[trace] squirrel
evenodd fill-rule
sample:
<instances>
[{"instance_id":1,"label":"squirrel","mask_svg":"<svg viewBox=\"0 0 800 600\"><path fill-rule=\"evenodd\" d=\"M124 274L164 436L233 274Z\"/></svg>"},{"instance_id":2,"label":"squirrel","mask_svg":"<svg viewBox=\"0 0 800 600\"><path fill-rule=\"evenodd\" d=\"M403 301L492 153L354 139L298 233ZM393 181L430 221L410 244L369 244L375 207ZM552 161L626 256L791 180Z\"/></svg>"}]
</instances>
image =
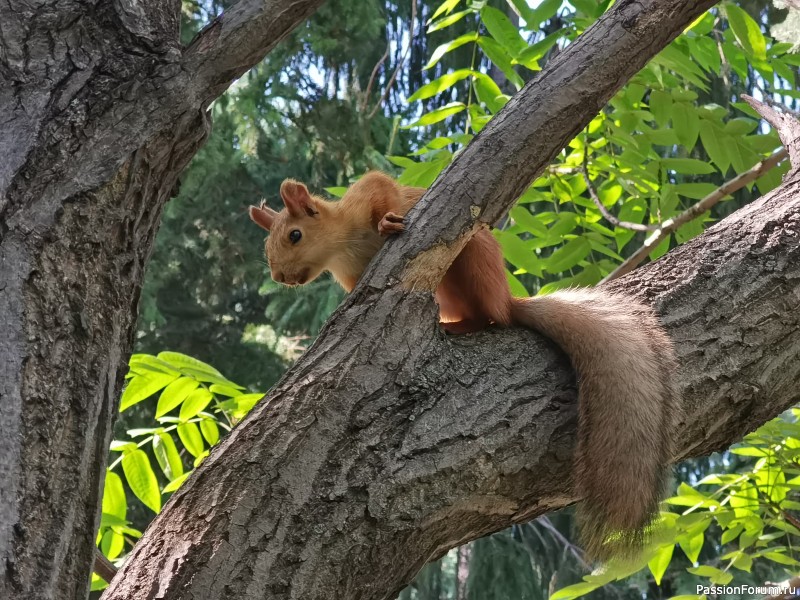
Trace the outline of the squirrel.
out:
<instances>
[{"instance_id":1,"label":"squirrel","mask_svg":"<svg viewBox=\"0 0 800 600\"><path fill-rule=\"evenodd\" d=\"M580 536L588 556L601 560L634 557L644 545L670 480L669 462L673 456L672 443L680 411L680 401L673 374L677 364L671 341L650 309L631 298L597 288L563 290L548 295L524 299L512 297L506 278L501 247L489 230L480 229L474 234L448 269L435 293L443 327L448 333L461 334L482 330L492 324L503 327L518 325L544 333L565 351L578 375L579 420L574 479L580 502L576 515ZM427 190L401 185L387 175L373 170L352 185L338 202L312 195L304 184L287 178L279 189L285 208L278 212L264 205L250 207L250 218L269 233L264 247L274 281L291 286L307 284L326 270L349 293L388 236L404 231L404 216Z\"/></svg>"}]
</instances>

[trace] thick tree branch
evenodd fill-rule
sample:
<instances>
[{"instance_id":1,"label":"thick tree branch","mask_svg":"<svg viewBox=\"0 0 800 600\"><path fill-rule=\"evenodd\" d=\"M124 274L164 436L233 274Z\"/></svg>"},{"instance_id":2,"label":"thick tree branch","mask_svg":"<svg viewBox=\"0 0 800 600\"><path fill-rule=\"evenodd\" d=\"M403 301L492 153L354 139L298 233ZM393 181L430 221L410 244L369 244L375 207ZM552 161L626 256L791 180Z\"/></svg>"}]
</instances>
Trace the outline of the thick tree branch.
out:
<instances>
[{"instance_id":1,"label":"thick tree branch","mask_svg":"<svg viewBox=\"0 0 800 600\"><path fill-rule=\"evenodd\" d=\"M200 105L205 107L228 88L231 83L264 58L268 52L298 24L308 18L325 0L240 0L197 35L186 50L182 62L185 73L195 79L194 83L187 82L187 89L196 90Z\"/></svg>"}]
</instances>

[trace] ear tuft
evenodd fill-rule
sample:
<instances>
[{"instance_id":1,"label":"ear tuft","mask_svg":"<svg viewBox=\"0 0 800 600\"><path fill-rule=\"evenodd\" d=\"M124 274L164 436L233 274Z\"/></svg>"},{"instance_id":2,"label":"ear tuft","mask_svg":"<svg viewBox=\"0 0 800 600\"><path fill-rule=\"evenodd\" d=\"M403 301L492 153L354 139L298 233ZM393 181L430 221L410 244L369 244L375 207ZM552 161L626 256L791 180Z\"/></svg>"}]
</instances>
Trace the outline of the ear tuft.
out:
<instances>
[{"instance_id":1,"label":"ear tuft","mask_svg":"<svg viewBox=\"0 0 800 600\"><path fill-rule=\"evenodd\" d=\"M307 188L304 184L291 179L285 179L281 185L280 192L281 197L290 215L294 217L311 216L318 214L315 201L311 196Z\"/></svg>"},{"instance_id":2,"label":"ear tuft","mask_svg":"<svg viewBox=\"0 0 800 600\"><path fill-rule=\"evenodd\" d=\"M249 215L252 221L265 230L270 231L273 225L274 220L278 213L266 205L265 201L262 200L260 206L249 206Z\"/></svg>"}]
</instances>

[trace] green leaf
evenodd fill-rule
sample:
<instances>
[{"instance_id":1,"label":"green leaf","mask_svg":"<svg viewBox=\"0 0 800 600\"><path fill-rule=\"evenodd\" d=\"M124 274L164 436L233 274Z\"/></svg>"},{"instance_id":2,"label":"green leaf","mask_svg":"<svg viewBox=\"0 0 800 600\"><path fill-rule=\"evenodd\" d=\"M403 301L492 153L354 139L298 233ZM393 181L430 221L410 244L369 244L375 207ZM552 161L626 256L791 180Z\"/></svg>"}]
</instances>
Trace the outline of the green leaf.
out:
<instances>
[{"instance_id":1,"label":"green leaf","mask_svg":"<svg viewBox=\"0 0 800 600\"><path fill-rule=\"evenodd\" d=\"M122 395L120 406L120 413L141 401L148 398L166 386L178 377L174 374L162 374L153 372L147 375L138 375L129 380Z\"/></svg>"},{"instance_id":2,"label":"green leaf","mask_svg":"<svg viewBox=\"0 0 800 600\"><path fill-rule=\"evenodd\" d=\"M416 163L406 168L397 181L402 185L422 187L429 187L435 180L443 169L450 162L449 159L426 161Z\"/></svg>"},{"instance_id":3,"label":"green leaf","mask_svg":"<svg viewBox=\"0 0 800 600\"><path fill-rule=\"evenodd\" d=\"M194 378L182 377L173 381L164 389L159 398L156 409L155 417L157 419L169 412L182 403L190 393L194 391L200 384Z\"/></svg>"},{"instance_id":4,"label":"green leaf","mask_svg":"<svg viewBox=\"0 0 800 600\"><path fill-rule=\"evenodd\" d=\"M563 38L563 31L560 30L546 36L541 40L529 46L517 55L515 59L517 63L521 64L532 70L541 70L538 61L543 58L547 53L559 40Z\"/></svg>"},{"instance_id":5,"label":"green leaf","mask_svg":"<svg viewBox=\"0 0 800 600\"><path fill-rule=\"evenodd\" d=\"M466 109L466 105L460 102L453 102L438 108L425 114L413 123L403 126L403 129L407 129L415 127L425 126L440 122L453 115L460 113Z\"/></svg>"},{"instance_id":6,"label":"green leaf","mask_svg":"<svg viewBox=\"0 0 800 600\"><path fill-rule=\"evenodd\" d=\"M547 237L549 232L545 225L540 221L524 205L516 205L511 209L509 214L515 223L521 227L526 231L537 237Z\"/></svg>"},{"instance_id":7,"label":"green leaf","mask_svg":"<svg viewBox=\"0 0 800 600\"><path fill-rule=\"evenodd\" d=\"M468 43L477 41L478 36L478 32L470 32L465 34L464 34L455 39L442 44L434 50L429 61L423 68L423 70L429 69L436 65L444 55Z\"/></svg>"},{"instance_id":8,"label":"green leaf","mask_svg":"<svg viewBox=\"0 0 800 600\"><path fill-rule=\"evenodd\" d=\"M145 374L150 371L154 371L174 375L179 375L176 369L169 364L161 360L154 356L147 354L133 354L129 361L130 370Z\"/></svg>"},{"instance_id":9,"label":"green leaf","mask_svg":"<svg viewBox=\"0 0 800 600\"><path fill-rule=\"evenodd\" d=\"M678 541L682 550L689 560L693 563L697 562L698 558L703 546L704 538L704 530L701 530L694 535L686 536L679 536Z\"/></svg>"},{"instance_id":10,"label":"green leaf","mask_svg":"<svg viewBox=\"0 0 800 600\"><path fill-rule=\"evenodd\" d=\"M196 457L200 456L203 452L204 448L203 440L200 431L196 424L192 422L189 422L178 425L177 429L178 435L180 439L189 453Z\"/></svg>"},{"instance_id":11,"label":"green leaf","mask_svg":"<svg viewBox=\"0 0 800 600\"><path fill-rule=\"evenodd\" d=\"M341 198L347 190L347 187L341 186L332 186L330 187L325 187L324 190L331 195L337 198Z\"/></svg>"},{"instance_id":12,"label":"green leaf","mask_svg":"<svg viewBox=\"0 0 800 600\"><path fill-rule=\"evenodd\" d=\"M800 565L800 562L780 552L772 550L774 551L767 551L760 554L761 556L779 564L794 566Z\"/></svg>"},{"instance_id":13,"label":"green leaf","mask_svg":"<svg viewBox=\"0 0 800 600\"><path fill-rule=\"evenodd\" d=\"M214 384L209 387L210 391L214 394L222 396L231 397L241 395L241 390L239 389L224 385Z\"/></svg>"},{"instance_id":14,"label":"green leaf","mask_svg":"<svg viewBox=\"0 0 800 600\"><path fill-rule=\"evenodd\" d=\"M726 544L737 538L742 532L745 528L740 524L724 531L721 537L721 541L722 545Z\"/></svg>"},{"instance_id":15,"label":"green leaf","mask_svg":"<svg viewBox=\"0 0 800 600\"><path fill-rule=\"evenodd\" d=\"M432 23L428 26L427 32L430 33L443 29L459 21L469 14L473 14L473 10L466 10L455 13L453 13L439 20Z\"/></svg>"},{"instance_id":16,"label":"green leaf","mask_svg":"<svg viewBox=\"0 0 800 600\"><path fill-rule=\"evenodd\" d=\"M468 69L461 69L442 76L429 83L424 85L408 98L408 103L432 97L451 87L456 83L470 76L473 72Z\"/></svg>"},{"instance_id":17,"label":"green leaf","mask_svg":"<svg viewBox=\"0 0 800 600\"><path fill-rule=\"evenodd\" d=\"M154 436L153 441L153 448L154 454L159 465L167 479L171 481L183 474L184 468L174 441L171 435L165 431Z\"/></svg>"},{"instance_id":18,"label":"green leaf","mask_svg":"<svg viewBox=\"0 0 800 600\"><path fill-rule=\"evenodd\" d=\"M708 163L700 160L688 158L665 158L660 161L664 168L674 171L681 174L692 175L709 174L717 171L714 167Z\"/></svg>"},{"instance_id":19,"label":"green leaf","mask_svg":"<svg viewBox=\"0 0 800 600\"><path fill-rule=\"evenodd\" d=\"M265 393L255 393L251 394L246 394L233 398L225 403L226 405L230 402L230 410L232 410L235 417L240 418L247 414L261 399L265 397Z\"/></svg>"},{"instance_id":20,"label":"green leaf","mask_svg":"<svg viewBox=\"0 0 800 600\"><path fill-rule=\"evenodd\" d=\"M703 227L701 218L698 217L679 227L675 232L676 241L680 244L682 244L691 239L703 233ZM707 215L709 213L703 213Z\"/></svg>"},{"instance_id":21,"label":"green leaf","mask_svg":"<svg viewBox=\"0 0 800 600\"><path fill-rule=\"evenodd\" d=\"M562 4L562 0L544 0L534 9L529 13L523 15L528 29L534 30L538 29L540 24L544 21L551 19L556 13ZM525 0L519 0L522 2Z\"/></svg>"},{"instance_id":22,"label":"green leaf","mask_svg":"<svg viewBox=\"0 0 800 600\"><path fill-rule=\"evenodd\" d=\"M183 374L202 382L215 383L241 389L245 388L232 382L226 378L216 369L208 364L186 355L175 352L161 352L157 357L167 362L176 368Z\"/></svg>"},{"instance_id":23,"label":"green leaf","mask_svg":"<svg viewBox=\"0 0 800 600\"><path fill-rule=\"evenodd\" d=\"M665 126L671 117L672 112L673 100L671 95L659 90L651 90L649 100L649 108L654 117L657 124L661 127Z\"/></svg>"},{"instance_id":24,"label":"green leaf","mask_svg":"<svg viewBox=\"0 0 800 600\"><path fill-rule=\"evenodd\" d=\"M515 72L511 62L512 58L504 47L491 37L479 36L478 43L486 55L504 74L509 81L515 86L517 90L521 89L524 84L524 80Z\"/></svg>"},{"instance_id":25,"label":"green leaf","mask_svg":"<svg viewBox=\"0 0 800 600\"><path fill-rule=\"evenodd\" d=\"M721 129L713 123L705 119L700 122L700 137L704 148L711 159L718 167L723 176L727 171L730 165L730 159L726 150L726 146L729 142L727 137Z\"/></svg>"},{"instance_id":26,"label":"green leaf","mask_svg":"<svg viewBox=\"0 0 800 600\"><path fill-rule=\"evenodd\" d=\"M124 537L111 529L109 529L104 532L101 540L100 549L105 556L109 559L113 559L117 558L124 548Z\"/></svg>"},{"instance_id":27,"label":"green leaf","mask_svg":"<svg viewBox=\"0 0 800 600\"><path fill-rule=\"evenodd\" d=\"M461 0L445 0L436 10L431 17L429 21L430 22L434 20L443 14L449 14L458 4Z\"/></svg>"},{"instance_id":28,"label":"green leaf","mask_svg":"<svg viewBox=\"0 0 800 600\"><path fill-rule=\"evenodd\" d=\"M591 251L591 246L586 238L582 237L576 237L558 249L549 257L544 261L546 265L545 268L549 273L561 273L573 267L588 256Z\"/></svg>"},{"instance_id":29,"label":"green leaf","mask_svg":"<svg viewBox=\"0 0 800 600\"><path fill-rule=\"evenodd\" d=\"M495 40L500 43L510 56L511 58L515 57L528 46L527 42L520 36L518 29L503 12L487 5L482 8L480 13L482 21L488 31Z\"/></svg>"},{"instance_id":30,"label":"green leaf","mask_svg":"<svg viewBox=\"0 0 800 600\"><path fill-rule=\"evenodd\" d=\"M604 585L603 583L598 583L582 582L568 586L557 591L549 597L549 600L572 600L586 595Z\"/></svg>"},{"instance_id":31,"label":"green leaf","mask_svg":"<svg viewBox=\"0 0 800 600\"><path fill-rule=\"evenodd\" d=\"M156 513L160 512L161 504L161 498L156 477L146 453L138 449L123 455L121 463L128 484L131 490L142 503Z\"/></svg>"},{"instance_id":32,"label":"green leaf","mask_svg":"<svg viewBox=\"0 0 800 600\"><path fill-rule=\"evenodd\" d=\"M527 289L523 285L507 268L505 271L506 277L513 296L519 298L525 298L529 296Z\"/></svg>"},{"instance_id":33,"label":"green leaf","mask_svg":"<svg viewBox=\"0 0 800 600\"><path fill-rule=\"evenodd\" d=\"M215 421L209 418L203 418L199 423L200 429L209 446L215 446L220 440L219 429Z\"/></svg>"},{"instance_id":34,"label":"green leaf","mask_svg":"<svg viewBox=\"0 0 800 600\"><path fill-rule=\"evenodd\" d=\"M680 195L686 197L699 200L710 194L718 189L715 184L707 183L681 183L674 186L675 191Z\"/></svg>"},{"instance_id":35,"label":"green leaf","mask_svg":"<svg viewBox=\"0 0 800 600\"><path fill-rule=\"evenodd\" d=\"M679 102L674 104L672 114L672 121L675 132L680 143L690 151L695 145L698 137L700 124L700 119L694 106L685 103Z\"/></svg>"},{"instance_id":36,"label":"green leaf","mask_svg":"<svg viewBox=\"0 0 800 600\"><path fill-rule=\"evenodd\" d=\"M127 503L122 480L114 471L107 470L104 485L102 504L102 513L111 515L125 522L127 511Z\"/></svg>"},{"instance_id":37,"label":"green leaf","mask_svg":"<svg viewBox=\"0 0 800 600\"><path fill-rule=\"evenodd\" d=\"M176 478L163 488L162 494L174 492L185 482L187 478L191 475L192 471L184 473L182 476Z\"/></svg>"},{"instance_id":38,"label":"green leaf","mask_svg":"<svg viewBox=\"0 0 800 600\"><path fill-rule=\"evenodd\" d=\"M762 60L766 60L766 41L757 22L744 10L733 4L726 4L725 10L730 26L737 40L744 50L750 55Z\"/></svg>"},{"instance_id":39,"label":"green leaf","mask_svg":"<svg viewBox=\"0 0 800 600\"><path fill-rule=\"evenodd\" d=\"M189 367L194 371L198 371L217 376L222 377L222 374L216 369L210 365L187 355L181 353L165 351L158 354L157 357L179 370L181 370L185 367Z\"/></svg>"},{"instance_id":40,"label":"green leaf","mask_svg":"<svg viewBox=\"0 0 800 600\"><path fill-rule=\"evenodd\" d=\"M479 73L474 76L473 82L474 88L479 101L484 103L493 114L499 112L507 101L507 97L503 95L501 90L491 78L484 74Z\"/></svg>"},{"instance_id":41,"label":"green leaf","mask_svg":"<svg viewBox=\"0 0 800 600\"><path fill-rule=\"evenodd\" d=\"M528 245L516 235L507 231L494 231L494 234L502 246L504 257L512 264L521 269L538 277L543 276L541 261Z\"/></svg>"},{"instance_id":42,"label":"green leaf","mask_svg":"<svg viewBox=\"0 0 800 600\"><path fill-rule=\"evenodd\" d=\"M668 567L673 555L674 549L674 544L669 544L660 548L648 563L648 567L651 573L653 574L656 584L660 586L662 578Z\"/></svg>"},{"instance_id":43,"label":"green leaf","mask_svg":"<svg viewBox=\"0 0 800 600\"><path fill-rule=\"evenodd\" d=\"M733 579L733 575L717 568L706 565L687 569L688 572L702 577L710 578L714 584L727 585Z\"/></svg>"},{"instance_id":44,"label":"green leaf","mask_svg":"<svg viewBox=\"0 0 800 600\"><path fill-rule=\"evenodd\" d=\"M752 556L743 552L736 552L732 560L732 566L736 568L747 572L751 571L753 559Z\"/></svg>"},{"instance_id":45,"label":"green leaf","mask_svg":"<svg viewBox=\"0 0 800 600\"><path fill-rule=\"evenodd\" d=\"M188 396L181 406L179 417L181 421L186 421L197 415L201 411L214 399L212 395L206 388L198 388L188 395Z\"/></svg>"}]
</instances>

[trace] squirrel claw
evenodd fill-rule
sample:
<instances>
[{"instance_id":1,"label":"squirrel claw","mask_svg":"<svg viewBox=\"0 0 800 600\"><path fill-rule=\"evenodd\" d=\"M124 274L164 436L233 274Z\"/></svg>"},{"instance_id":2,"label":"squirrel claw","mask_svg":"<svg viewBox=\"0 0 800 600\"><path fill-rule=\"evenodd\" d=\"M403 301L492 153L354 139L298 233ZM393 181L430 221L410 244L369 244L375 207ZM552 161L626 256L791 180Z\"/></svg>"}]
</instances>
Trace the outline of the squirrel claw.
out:
<instances>
[{"instance_id":1,"label":"squirrel claw","mask_svg":"<svg viewBox=\"0 0 800 600\"><path fill-rule=\"evenodd\" d=\"M391 212L384 215L378 225L378 233L383 236L385 236L401 232L405 230L404 217Z\"/></svg>"}]
</instances>

